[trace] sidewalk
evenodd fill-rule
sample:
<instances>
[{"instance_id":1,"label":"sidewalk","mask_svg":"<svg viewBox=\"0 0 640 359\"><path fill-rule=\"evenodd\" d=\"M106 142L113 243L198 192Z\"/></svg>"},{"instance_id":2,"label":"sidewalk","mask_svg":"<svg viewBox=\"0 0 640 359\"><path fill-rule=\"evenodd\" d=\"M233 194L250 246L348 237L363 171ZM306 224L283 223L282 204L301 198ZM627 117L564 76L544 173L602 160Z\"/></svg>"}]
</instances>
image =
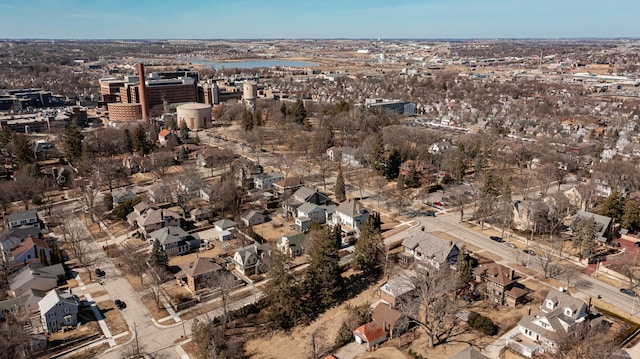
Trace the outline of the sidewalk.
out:
<instances>
[{"instance_id":1,"label":"sidewalk","mask_svg":"<svg viewBox=\"0 0 640 359\"><path fill-rule=\"evenodd\" d=\"M87 292L88 293L84 293L86 300L91 303L91 308L98 323L102 331L110 346L111 347L116 346L116 342L112 336L110 330L107 325L104 319L91 295ZM78 272L75 278L81 290L86 290L86 287Z\"/></svg>"}]
</instances>

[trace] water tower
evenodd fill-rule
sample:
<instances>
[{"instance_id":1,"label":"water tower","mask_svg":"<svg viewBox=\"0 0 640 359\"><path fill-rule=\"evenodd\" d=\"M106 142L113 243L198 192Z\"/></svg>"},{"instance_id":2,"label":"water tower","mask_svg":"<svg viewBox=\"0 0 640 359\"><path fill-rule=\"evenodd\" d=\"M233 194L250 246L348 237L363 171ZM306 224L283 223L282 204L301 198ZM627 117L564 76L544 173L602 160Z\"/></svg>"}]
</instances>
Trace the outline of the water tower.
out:
<instances>
[{"instance_id":1,"label":"water tower","mask_svg":"<svg viewBox=\"0 0 640 359\"><path fill-rule=\"evenodd\" d=\"M243 84L243 99L246 105L250 110L255 111L256 107L257 89L257 83L252 81L245 81Z\"/></svg>"}]
</instances>

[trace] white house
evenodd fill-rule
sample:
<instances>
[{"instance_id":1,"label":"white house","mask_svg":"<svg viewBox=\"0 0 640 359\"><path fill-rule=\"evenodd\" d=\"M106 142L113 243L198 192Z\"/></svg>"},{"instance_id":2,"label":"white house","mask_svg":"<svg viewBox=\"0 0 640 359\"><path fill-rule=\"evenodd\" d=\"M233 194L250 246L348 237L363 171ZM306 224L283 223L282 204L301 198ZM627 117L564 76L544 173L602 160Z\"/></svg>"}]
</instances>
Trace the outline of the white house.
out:
<instances>
[{"instance_id":1,"label":"white house","mask_svg":"<svg viewBox=\"0 0 640 359\"><path fill-rule=\"evenodd\" d=\"M269 190L273 188L274 183L284 179L282 173L278 172L269 172L267 173L263 173L259 174L254 177L254 187L258 189L265 190Z\"/></svg>"},{"instance_id":2,"label":"white house","mask_svg":"<svg viewBox=\"0 0 640 359\"><path fill-rule=\"evenodd\" d=\"M349 199L338 206L332 218L333 225L340 224L343 228L356 230L365 222L369 215L369 213L359 201L351 199Z\"/></svg>"},{"instance_id":3,"label":"white house","mask_svg":"<svg viewBox=\"0 0 640 359\"><path fill-rule=\"evenodd\" d=\"M299 207L298 206L297 213L297 217L307 217L311 220L319 224L324 224L326 221L326 216L325 209L319 206L308 202L306 202Z\"/></svg>"},{"instance_id":4,"label":"white house","mask_svg":"<svg viewBox=\"0 0 640 359\"><path fill-rule=\"evenodd\" d=\"M9 229L11 229L26 225L31 225L40 223L38 218L37 210L34 209L15 213L6 215L5 218Z\"/></svg>"}]
</instances>

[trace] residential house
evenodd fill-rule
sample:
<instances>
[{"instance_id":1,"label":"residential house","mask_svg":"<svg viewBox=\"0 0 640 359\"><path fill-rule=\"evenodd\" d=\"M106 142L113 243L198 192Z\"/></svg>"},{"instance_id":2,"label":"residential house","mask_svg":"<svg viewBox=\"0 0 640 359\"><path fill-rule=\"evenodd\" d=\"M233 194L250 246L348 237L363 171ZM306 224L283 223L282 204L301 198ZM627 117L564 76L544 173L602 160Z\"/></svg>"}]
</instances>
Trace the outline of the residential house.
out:
<instances>
[{"instance_id":1,"label":"residential house","mask_svg":"<svg viewBox=\"0 0 640 359\"><path fill-rule=\"evenodd\" d=\"M20 296L31 289L34 289L42 291L48 291L56 287L60 279L64 278L65 272L62 264L51 265L53 266L40 267L26 266L10 276L8 280L10 289L10 295L14 297Z\"/></svg>"},{"instance_id":2,"label":"residential house","mask_svg":"<svg viewBox=\"0 0 640 359\"><path fill-rule=\"evenodd\" d=\"M150 165L148 158L135 155L131 155L125 157L122 162L123 167L129 170L129 173L133 174L134 173L145 173L149 171Z\"/></svg>"},{"instance_id":3,"label":"residential house","mask_svg":"<svg viewBox=\"0 0 640 359\"><path fill-rule=\"evenodd\" d=\"M270 190L273 188L273 184L284 179L282 173L278 172L270 172L266 173L261 173L254 176L254 187L258 189L265 190Z\"/></svg>"},{"instance_id":4,"label":"residential house","mask_svg":"<svg viewBox=\"0 0 640 359\"><path fill-rule=\"evenodd\" d=\"M332 147L328 149L327 149L326 153L330 160L334 162L342 161L341 160L341 148L339 147Z\"/></svg>"},{"instance_id":5,"label":"residential house","mask_svg":"<svg viewBox=\"0 0 640 359\"><path fill-rule=\"evenodd\" d=\"M5 238L0 241L0 263L8 263L10 252L12 249L18 246L28 237L37 238L41 238L41 230L39 226L35 226L26 226L3 230L0 234L0 238Z\"/></svg>"},{"instance_id":6,"label":"residential house","mask_svg":"<svg viewBox=\"0 0 640 359\"><path fill-rule=\"evenodd\" d=\"M35 238L31 236L21 240L19 244L14 247L9 251L6 263L11 263L10 267L18 267L22 265L36 263L39 265L50 263L51 257L51 251L48 244L43 239L36 237Z\"/></svg>"},{"instance_id":7,"label":"residential house","mask_svg":"<svg viewBox=\"0 0 640 359\"><path fill-rule=\"evenodd\" d=\"M308 217L310 220L319 224L324 224L326 221L326 213L324 208L320 206L310 203L306 202L300 206L297 210L297 217Z\"/></svg>"},{"instance_id":8,"label":"residential house","mask_svg":"<svg viewBox=\"0 0 640 359\"><path fill-rule=\"evenodd\" d=\"M149 234L150 240L158 240L163 249L168 257L186 254L198 250L200 247L201 240L198 238L189 234L181 228L177 226L168 226L154 231Z\"/></svg>"},{"instance_id":9,"label":"residential house","mask_svg":"<svg viewBox=\"0 0 640 359\"><path fill-rule=\"evenodd\" d=\"M304 233L298 233L290 235L283 236L278 240L276 245L278 250L285 255L292 257L296 257L304 254L305 250L304 243L305 237Z\"/></svg>"},{"instance_id":10,"label":"residential house","mask_svg":"<svg viewBox=\"0 0 640 359\"><path fill-rule=\"evenodd\" d=\"M37 213L37 209L32 209L30 210L24 211L6 215L5 220L9 229L12 229L27 225L40 225L40 220Z\"/></svg>"},{"instance_id":11,"label":"residential house","mask_svg":"<svg viewBox=\"0 0 640 359\"><path fill-rule=\"evenodd\" d=\"M586 201L584 201L583 197L579 190L575 187L571 187L571 188L563 192L563 195L567 198L569 203L571 206L580 210L585 210L585 207Z\"/></svg>"},{"instance_id":12,"label":"residential house","mask_svg":"<svg viewBox=\"0 0 640 359\"><path fill-rule=\"evenodd\" d=\"M211 258L204 258L197 256L195 260L190 262L178 264L181 270L176 276L177 279L185 283L190 290L194 292L206 288L211 288L213 285L213 280L217 273L221 271L222 267Z\"/></svg>"},{"instance_id":13,"label":"residential house","mask_svg":"<svg viewBox=\"0 0 640 359\"><path fill-rule=\"evenodd\" d=\"M0 301L0 321L6 320L11 317L15 318L19 320L39 311L38 303L46 294L46 292L34 289L29 289L20 296Z\"/></svg>"},{"instance_id":14,"label":"residential house","mask_svg":"<svg viewBox=\"0 0 640 359\"><path fill-rule=\"evenodd\" d=\"M208 220L212 218L213 214L211 209L203 208L194 208L189 212L190 216L191 219L200 222L198 221L203 221Z\"/></svg>"},{"instance_id":15,"label":"residential house","mask_svg":"<svg viewBox=\"0 0 640 359\"><path fill-rule=\"evenodd\" d=\"M424 262L437 269L444 265L453 266L456 265L461 246L450 241L425 232L418 232L418 234L404 239L402 243L405 255L412 256L418 262Z\"/></svg>"},{"instance_id":16,"label":"residential house","mask_svg":"<svg viewBox=\"0 0 640 359\"><path fill-rule=\"evenodd\" d=\"M255 161L246 159L241 165L235 178L241 183L243 188L248 189L252 189L254 186L254 177L264 172L264 168Z\"/></svg>"},{"instance_id":17,"label":"residential house","mask_svg":"<svg viewBox=\"0 0 640 359\"><path fill-rule=\"evenodd\" d=\"M266 221L266 217L261 211L255 210L248 210L241 215L241 219L245 226L249 227L251 226L260 224L265 222Z\"/></svg>"},{"instance_id":18,"label":"residential house","mask_svg":"<svg viewBox=\"0 0 640 359\"><path fill-rule=\"evenodd\" d=\"M312 188L308 187L302 186L291 195L287 200L283 201L282 206L285 211L290 215L295 216L297 212L298 207L304 203L312 203L320 206L329 204L331 201L329 197L318 191Z\"/></svg>"},{"instance_id":19,"label":"residential house","mask_svg":"<svg viewBox=\"0 0 640 359\"><path fill-rule=\"evenodd\" d=\"M179 140L177 135L172 131L166 129L162 129L158 134L158 140L161 146L163 146L167 145L172 147L178 144Z\"/></svg>"},{"instance_id":20,"label":"residential house","mask_svg":"<svg viewBox=\"0 0 640 359\"><path fill-rule=\"evenodd\" d=\"M533 227L533 214L535 211L536 206L546 206L546 204L538 202L531 200L523 200L525 201L515 200L513 206L512 227L520 231L530 231Z\"/></svg>"},{"instance_id":21,"label":"residential house","mask_svg":"<svg viewBox=\"0 0 640 359\"><path fill-rule=\"evenodd\" d=\"M529 291L517 282L514 270L495 263L489 263L475 268L473 272L477 283L486 283L486 293L490 302L498 305L511 306L515 306L524 300Z\"/></svg>"},{"instance_id":22,"label":"residential house","mask_svg":"<svg viewBox=\"0 0 640 359\"><path fill-rule=\"evenodd\" d=\"M337 162L340 161L346 165L357 167L361 165L360 161L356 159L356 149L349 147L330 147L326 152L331 161Z\"/></svg>"},{"instance_id":23,"label":"residential house","mask_svg":"<svg viewBox=\"0 0 640 359\"><path fill-rule=\"evenodd\" d=\"M415 286L411 279L405 276L396 276L387 280L380 288L380 299L388 303L392 308L397 308L410 306L416 297Z\"/></svg>"},{"instance_id":24,"label":"residential house","mask_svg":"<svg viewBox=\"0 0 640 359\"><path fill-rule=\"evenodd\" d=\"M294 219L294 228L299 231L304 232L305 232L311 229L312 221L309 217L303 216L299 216Z\"/></svg>"},{"instance_id":25,"label":"residential house","mask_svg":"<svg viewBox=\"0 0 640 359\"><path fill-rule=\"evenodd\" d=\"M79 303L77 297L76 297L70 293L64 292L54 289L49 292L45 297L40 300L38 304L40 309L41 319L43 326L47 332L56 332L66 327L75 327L78 323L77 315L79 311Z\"/></svg>"},{"instance_id":26,"label":"residential house","mask_svg":"<svg viewBox=\"0 0 640 359\"><path fill-rule=\"evenodd\" d=\"M352 199L350 199L339 204L332 219L333 225L340 224L343 228L343 230L356 230L367 220L369 213L359 201Z\"/></svg>"},{"instance_id":27,"label":"residential house","mask_svg":"<svg viewBox=\"0 0 640 359\"><path fill-rule=\"evenodd\" d=\"M558 290L553 289L549 292L536 313L523 317L518 324L518 333L507 340L507 345L529 358L535 355L545 353L546 351L555 352L556 348L556 338L565 334L573 332L587 324L587 318L589 314L589 309L586 303L580 299L571 296L563 287ZM521 336L525 338L518 338Z\"/></svg>"},{"instance_id":28,"label":"residential house","mask_svg":"<svg viewBox=\"0 0 640 359\"><path fill-rule=\"evenodd\" d=\"M430 147L429 145L428 152L431 154L442 154L452 146L450 142L446 140L440 140L440 141L433 143Z\"/></svg>"},{"instance_id":29,"label":"residential house","mask_svg":"<svg viewBox=\"0 0 640 359\"><path fill-rule=\"evenodd\" d=\"M301 178L297 176L292 176L294 177L289 177L273 183L273 187L277 193L282 194L291 193L297 190L302 187L303 183Z\"/></svg>"},{"instance_id":30,"label":"residential house","mask_svg":"<svg viewBox=\"0 0 640 359\"><path fill-rule=\"evenodd\" d=\"M377 321L372 321L359 327L353 331L355 341L360 344L366 344L366 349L371 349L377 345L387 340L388 333L384 328L384 324Z\"/></svg>"},{"instance_id":31,"label":"residential house","mask_svg":"<svg viewBox=\"0 0 640 359\"><path fill-rule=\"evenodd\" d=\"M143 234L147 235L152 232L168 226L180 226L181 220L181 216L175 212L164 209L150 209L136 219L138 226Z\"/></svg>"},{"instance_id":32,"label":"residential house","mask_svg":"<svg viewBox=\"0 0 640 359\"><path fill-rule=\"evenodd\" d=\"M490 359L490 358L481 353L470 346L469 346L464 349L449 357L448 359Z\"/></svg>"},{"instance_id":33,"label":"residential house","mask_svg":"<svg viewBox=\"0 0 640 359\"><path fill-rule=\"evenodd\" d=\"M234 229L238 225L232 220L224 218L213 223L215 229L219 231L220 232L226 230L230 230Z\"/></svg>"},{"instance_id":34,"label":"residential house","mask_svg":"<svg viewBox=\"0 0 640 359\"><path fill-rule=\"evenodd\" d=\"M205 184L200 188L199 193L199 197L203 199L208 202L213 202L216 197L216 192L214 188L212 186Z\"/></svg>"},{"instance_id":35,"label":"residential house","mask_svg":"<svg viewBox=\"0 0 640 359\"><path fill-rule=\"evenodd\" d=\"M234 254L232 261L234 262L236 270L245 275L252 275L258 273L259 255L259 249L257 244L253 244L245 247L238 248Z\"/></svg>"},{"instance_id":36,"label":"residential house","mask_svg":"<svg viewBox=\"0 0 640 359\"><path fill-rule=\"evenodd\" d=\"M589 212L583 211L578 211L571 225L572 230L576 230L581 222L593 219L596 225L596 240L601 243L607 243L611 238L611 234L612 218Z\"/></svg>"},{"instance_id":37,"label":"residential house","mask_svg":"<svg viewBox=\"0 0 640 359\"><path fill-rule=\"evenodd\" d=\"M219 166L219 164L224 163L223 160L229 158L230 154L224 150L220 148L216 147L207 146L202 149L194 152L196 160L196 165L201 167L205 167L212 168Z\"/></svg>"},{"instance_id":38,"label":"residential house","mask_svg":"<svg viewBox=\"0 0 640 359\"><path fill-rule=\"evenodd\" d=\"M112 204L114 208L128 200L132 200L133 199L137 196L133 191L129 190L114 190L112 193Z\"/></svg>"},{"instance_id":39,"label":"residential house","mask_svg":"<svg viewBox=\"0 0 640 359\"><path fill-rule=\"evenodd\" d=\"M159 181L154 183L148 188L147 192L149 201L153 203L161 203L172 202L172 194L170 189L163 181Z\"/></svg>"},{"instance_id":40,"label":"residential house","mask_svg":"<svg viewBox=\"0 0 640 359\"><path fill-rule=\"evenodd\" d=\"M138 226L137 222L138 218L144 214L150 209L152 208L146 201L142 201L134 206L132 212L127 215L127 222L132 226Z\"/></svg>"},{"instance_id":41,"label":"residential house","mask_svg":"<svg viewBox=\"0 0 640 359\"><path fill-rule=\"evenodd\" d=\"M383 324L383 329L389 334L389 338L392 339L400 335L407 330L409 323L408 318L403 313L403 311L392 307L389 303L382 300L375 304L374 303L372 310L372 320Z\"/></svg>"}]
</instances>

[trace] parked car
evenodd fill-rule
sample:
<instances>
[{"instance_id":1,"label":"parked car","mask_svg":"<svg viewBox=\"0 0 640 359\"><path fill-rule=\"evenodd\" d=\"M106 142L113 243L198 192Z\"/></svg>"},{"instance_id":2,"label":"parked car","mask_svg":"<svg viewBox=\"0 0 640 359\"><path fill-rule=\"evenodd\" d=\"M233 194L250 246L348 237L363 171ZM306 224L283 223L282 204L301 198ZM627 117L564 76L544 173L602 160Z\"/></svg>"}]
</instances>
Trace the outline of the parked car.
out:
<instances>
[{"instance_id":1,"label":"parked car","mask_svg":"<svg viewBox=\"0 0 640 359\"><path fill-rule=\"evenodd\" d=\"M611 244L612 246L617 248L620 247L621 247L621 246L620 242L611 242Z\"/></svg>"},{"instance_id":2,"label":"parked car","mask_svg":"<svg viewBox=\"0 0 640 359\"><path fill-rule=\"evenodd\" d=\"M427 211L426 214L427 217L436 217L436 213L433 211Z\"/></svg>"},{"instance_id":3,"label":"parked car","mask_svg":"<svg viewBox=\"0 0 640 359\"><path fill-rule=\"evenodd\" d=\"M640 242L635 242L634 245L636 247L640 247Z\"/></svg>"},{"instance_id":4,"label":"parked car","mask_svg":"<svg viewBox=\"0 0 640 359\"><path fill-rule=\"evenodd\" d=\"M106 274L107 273L99 268L96 268L95 271L97 277L104 277Z\"/></svg>"},{"instance_id":5,"label":"parked car","mask_svg":"<svg viewBox=\"0 0 640 359\"><path fill-rule=\"evenodd\" d=\"M505 244L507 247L515 249L516 248L518 247L512 243L509 242Z\"/></svg>"},{"instance_id":6,"label":"parked car","mask_svg":"<svg viewBox=\"0 0 640 359\"><path fill-rule=\"evenodd\" d=\"M490 236L489 238L494 241L501 243L504 242L504 241L502 237L494 236Z\"/></svg>"},{"instance_id":7,"label":"parked car","mask_svg":"<svg viewBox=\"0 0 640 359\"><path fill-rule=\"evenodd\" d=\"M117 308L121 310L126 308L126 303L118 299L117 298L114 302Z\"/></svg>"},{"instance_id":8,"label":"parked car","mask_svg":"<svg viewBox=\"0 0 640 359\"><path fill-rule=\"evenodd\" d=\"M637 295L635 291L627 288L622 288L621 287L620 292L628 295L632 297L636 297Z\"/></svg>"},{"instance_id":9,"label":"parked car","mask_svg":"<svg viewBox=\"0 0 640 359\"><path fill-rule=\"evenodd\" d=\"M436 207L437 206L443 207L444 205L442 202L438 201L437 201L433 203Z\"/></svg>"},{"instance_id":10,"label":"parked car","mask_svg":"<svg viewBox=\"0 0 640 359\"><path fill-rule=\"evenodd\" d=\"M528 255L534 256L536 255L535 251L534 251L530 249L525 249L522 251L526 254L530 254Z\"/></svg>"}]
</instances>

